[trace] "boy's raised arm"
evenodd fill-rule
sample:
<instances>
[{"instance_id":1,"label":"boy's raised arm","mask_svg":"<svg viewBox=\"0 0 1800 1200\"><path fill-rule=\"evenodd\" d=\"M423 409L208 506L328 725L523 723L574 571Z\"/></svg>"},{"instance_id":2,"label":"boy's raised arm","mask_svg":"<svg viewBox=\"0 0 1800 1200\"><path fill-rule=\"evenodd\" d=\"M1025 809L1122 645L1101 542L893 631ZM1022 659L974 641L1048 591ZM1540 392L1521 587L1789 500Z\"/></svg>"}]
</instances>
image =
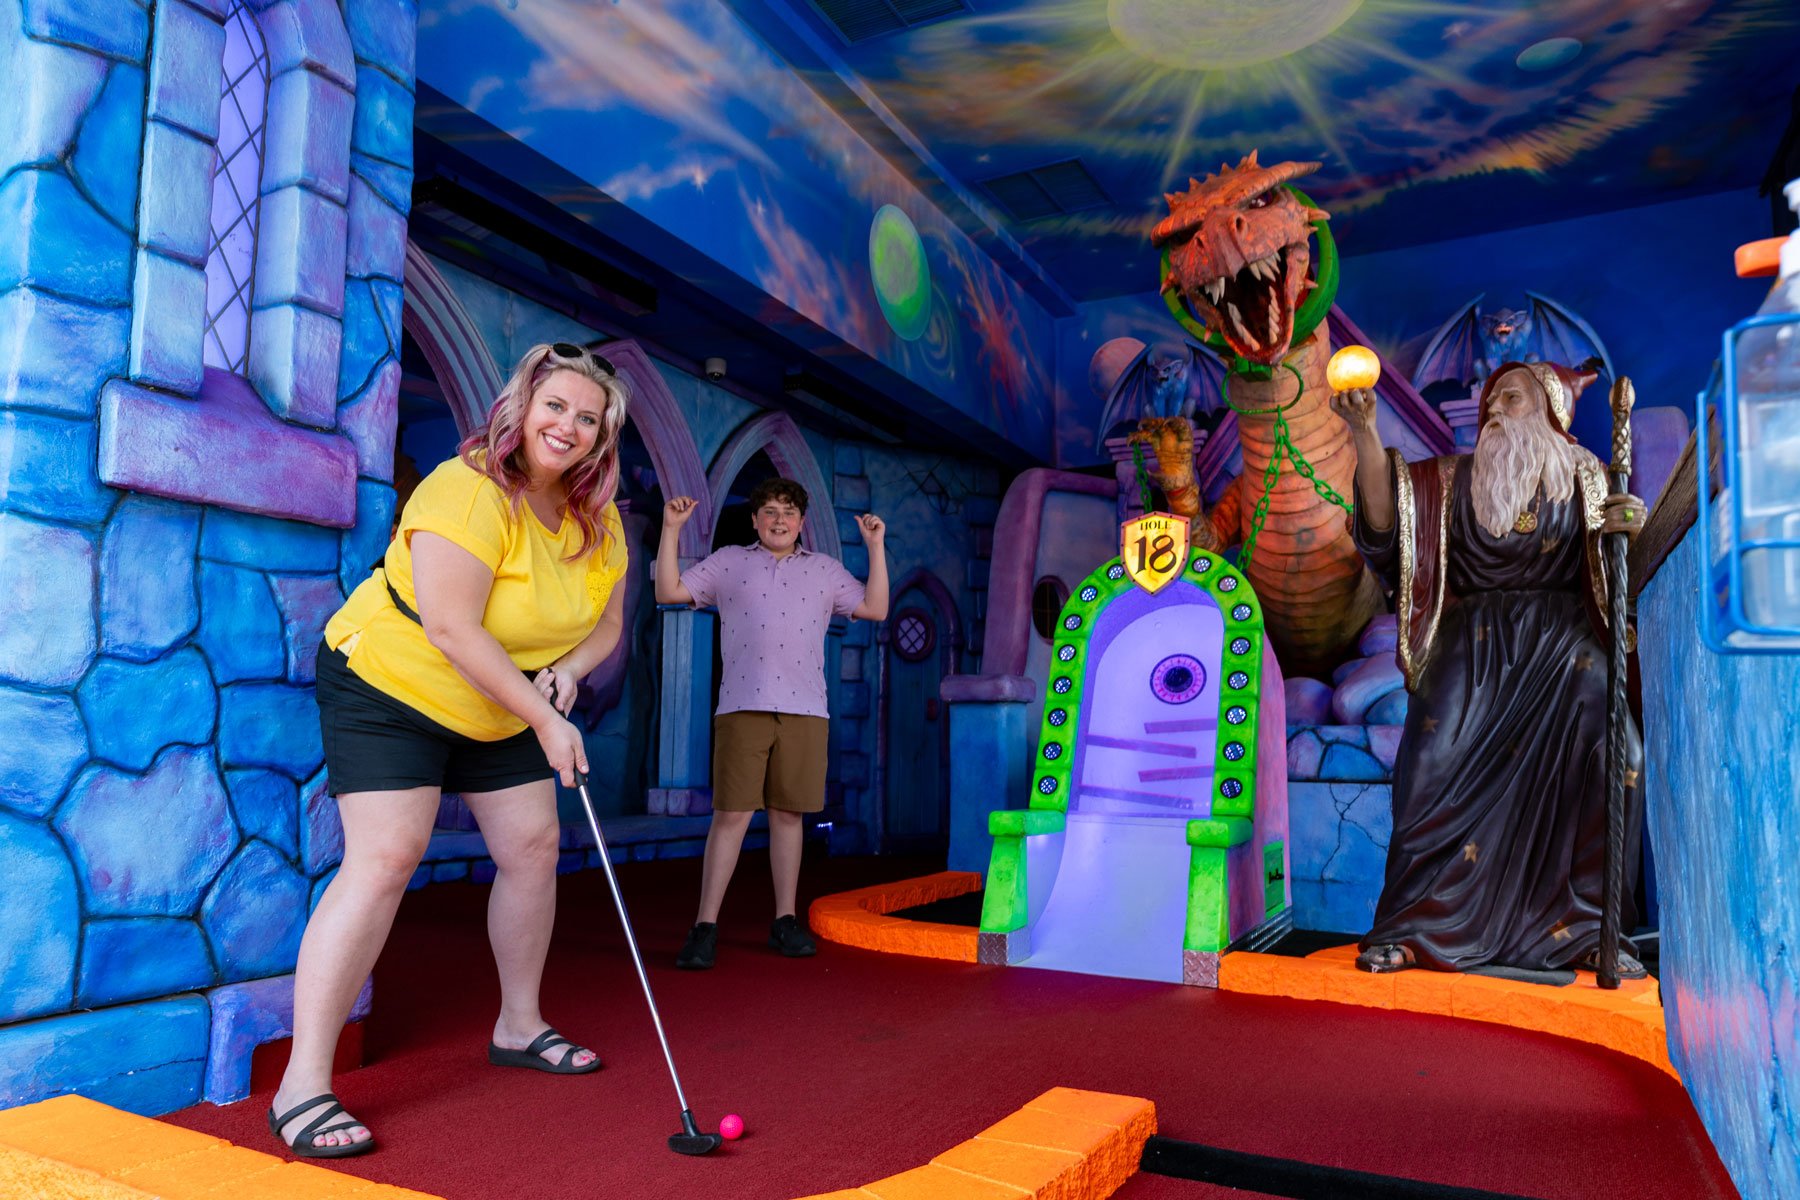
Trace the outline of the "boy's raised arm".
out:
<instances>
[{"instance_id":1,"label":"boy's raised arm","mask_svg":"<svg viewBox=\"0 0 1800 1200\"><path fill-rule=\"evenodd\" d=\"M858 518L858 525L869 554L869 575L864 590L864 599L851 613L852 618L879 621L887 619L889 608L889 591L888 568L884 549L885 525L881 518L872 514L865 514Z\"/></svg>"},{"instance_id":2,"label":"boy's raised arm","mask_svg":"<svg viewBox=\"0 0 1800 1200\"><path fill-rule=\"evenodd\" d=\"M664 506L662 527L655 567L655 599L660 604L693 604L693 596L681 582L678 551L679 532L691 517L697 506L691 497L682 496L671 499Z\"/></svg>"}]
</instances>

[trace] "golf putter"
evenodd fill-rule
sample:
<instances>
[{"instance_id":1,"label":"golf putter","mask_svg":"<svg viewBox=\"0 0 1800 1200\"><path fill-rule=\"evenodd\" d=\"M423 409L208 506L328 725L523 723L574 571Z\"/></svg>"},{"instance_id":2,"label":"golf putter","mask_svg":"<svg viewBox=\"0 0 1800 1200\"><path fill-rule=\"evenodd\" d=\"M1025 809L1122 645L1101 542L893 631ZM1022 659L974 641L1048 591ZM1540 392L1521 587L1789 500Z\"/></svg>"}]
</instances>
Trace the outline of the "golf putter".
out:
<instances>
[{"instance_id":1,"label":"golf putter","mask_svg":"<svg viewBox=\"0 0 1800 1200\"><path fill-rule=\"evenodd\" d=\"M631 926L627 911L587 787L585 773L575 771L576 785L622 925L630 954L645 995L653 1022L681 1109L682 1132L668 1137L669 1149L681 1154L693 1156L705 1155L718 1148L723 1140L719 1134L700 1131L686 1100Z\"/></svg>"}]
</instances>

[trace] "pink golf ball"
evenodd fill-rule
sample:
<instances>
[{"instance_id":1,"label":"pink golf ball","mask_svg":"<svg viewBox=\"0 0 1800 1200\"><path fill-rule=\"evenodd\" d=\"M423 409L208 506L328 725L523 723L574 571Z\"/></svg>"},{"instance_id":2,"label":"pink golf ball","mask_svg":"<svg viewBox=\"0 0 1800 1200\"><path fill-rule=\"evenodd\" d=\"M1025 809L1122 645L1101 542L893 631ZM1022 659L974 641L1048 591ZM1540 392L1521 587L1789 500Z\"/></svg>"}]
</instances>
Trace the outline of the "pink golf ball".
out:
<instances>
[{"instance_id":1,"label":"pink golf ball","mask_svg":"<svg viewBox=\"0 0 1800 1200\"><path fill-rule=\"evenodd\" d=\"M744 1133L744 1124L742 1118L735 1114L728 1114L721 1119L719 1127L720 1136L728 1140L736 1140Z\"/></svg>"}]
</instances>

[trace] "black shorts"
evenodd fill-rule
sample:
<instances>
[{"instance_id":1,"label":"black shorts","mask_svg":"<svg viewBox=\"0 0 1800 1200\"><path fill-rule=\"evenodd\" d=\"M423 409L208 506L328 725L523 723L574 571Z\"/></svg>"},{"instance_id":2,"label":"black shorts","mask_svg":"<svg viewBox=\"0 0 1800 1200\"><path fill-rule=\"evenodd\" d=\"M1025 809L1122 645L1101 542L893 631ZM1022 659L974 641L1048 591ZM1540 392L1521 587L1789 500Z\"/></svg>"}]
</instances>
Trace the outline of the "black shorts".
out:
<instances>
[{"instance_id":1,"label":"black shorts","mask_svg":"<svg viewBox=\"0 0 1800 1200\"><path fill-rule=\"evenodd\" d=\"M499 741L480 741L452 731L364 681L349 668L345 654L319 646L316 685L330 795L436 786L455 794L491 792L555 777L537 737L529 728Z\"/></svg>"}]
</instances>

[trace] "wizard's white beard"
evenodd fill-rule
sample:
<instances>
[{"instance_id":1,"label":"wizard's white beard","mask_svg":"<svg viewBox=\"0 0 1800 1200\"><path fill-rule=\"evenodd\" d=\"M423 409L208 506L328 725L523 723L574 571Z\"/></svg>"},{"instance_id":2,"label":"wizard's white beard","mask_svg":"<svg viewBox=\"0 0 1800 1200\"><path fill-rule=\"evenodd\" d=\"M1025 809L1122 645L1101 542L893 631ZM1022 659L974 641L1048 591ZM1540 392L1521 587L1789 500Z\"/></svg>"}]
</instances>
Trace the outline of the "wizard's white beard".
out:
<instances>
[{"instance_id":1,"label":"wizard's white beard","mask_svg":"<svg viewBox=\"0 0 1800 1200\"><path fill-rule=\"evenodd\" d=\"M1540 415L1515 418L1496 412L1478 436L1472 463L1471 496L1478 524L1496 540L1514 531L1516 518L1528 509L1541 482L1547 502L1566 501L1574 492L1577 447L1553 431Z\"/></svg>"}]
</instances>

